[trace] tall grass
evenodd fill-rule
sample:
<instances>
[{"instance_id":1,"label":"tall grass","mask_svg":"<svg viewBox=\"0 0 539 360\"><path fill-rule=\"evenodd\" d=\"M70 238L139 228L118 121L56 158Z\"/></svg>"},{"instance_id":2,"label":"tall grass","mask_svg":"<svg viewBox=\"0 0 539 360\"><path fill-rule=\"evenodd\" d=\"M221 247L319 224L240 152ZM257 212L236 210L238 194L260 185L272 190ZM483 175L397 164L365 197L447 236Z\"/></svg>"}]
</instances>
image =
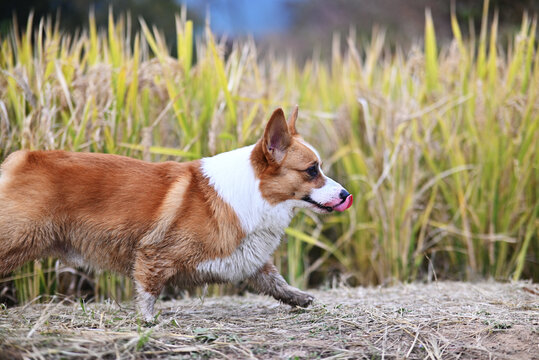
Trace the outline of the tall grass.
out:
<instances>
[{"instance_id":1,"label":"tall grass","mask_svg":"<svg viewBox=\"0 0 539 360\"><path fill-rule=\"evenodd\" d=\"M375 31L369 43L359 43L352 33L349 37L334 36L332 58L326 61L314 57L301 66L294 59L276 54L260 57L253 41L234 42L225 57L225 45L208 30L195 39L191 22L177 15L177 57L172 57L161 33L142 22L142 32L131 38L130 19L110 16L107 29L98 29L91 14L87 29L78 34L66 34L48 19L29 19L26 31L20 34L15 29L0 41L0 160L16 149L56 149L116 153L154 161L195 159L255 142L273 108L283 106L288 112L296 102L300 107L299 131L322 152L326 172L341 181L355 196L355 203L348 212L322 217L302 211L286 232L288 241L276 252L275 261L292 284L304 287L330 278L330 274L341 274L353 284L370 284L422 279L435 273L438 277L472 279L485 276L500 279L538 278L537 254L539 250L539 60L536 43L537 21L524 15L520 31L506 47L497 41L497 14L489 20L487 0L479 38L463 38L457 18L452 14L453 42L439 47L430 13L426 12L425 43L407 51L386 49L383 31ZM59 267L51 260L29 264L12 276L21 301L79 286L62 284L62 272L76 270ZM88 279L98 297L122 298L132 294L130 281L105 272ZM341 41L347 42L341 53Z\"/></svg>"}]
</instances>

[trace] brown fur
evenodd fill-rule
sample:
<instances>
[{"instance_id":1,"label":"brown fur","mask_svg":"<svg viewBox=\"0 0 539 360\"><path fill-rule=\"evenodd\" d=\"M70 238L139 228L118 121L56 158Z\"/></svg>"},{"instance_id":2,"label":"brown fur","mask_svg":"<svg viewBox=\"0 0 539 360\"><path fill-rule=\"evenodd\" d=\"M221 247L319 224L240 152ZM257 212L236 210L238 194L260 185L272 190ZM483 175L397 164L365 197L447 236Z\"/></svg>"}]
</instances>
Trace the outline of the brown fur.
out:
<instances>
[{"instance_id":1,"label":"brown fur","mask_svg":"<svg viewBox=\"0 0 539 360\"><path fill-rule=\"evenodd\" d=\"M201 261L229 255L239 244L244 235L236 215L229 205L223 202L199 171L199 161L184 163L167 162L154 164L115 155L65 152L61 151L35 152L21 151L10 155L2 167L0 182L0 203L2 207L0 214L0 274L10 272L27 261L47 256L57 256L68 261L81 257L94 268L112 270L131 277L141 283L147 292L158 294L166 282L179 273L189 273Z\"/></svg>"}]
</instances>

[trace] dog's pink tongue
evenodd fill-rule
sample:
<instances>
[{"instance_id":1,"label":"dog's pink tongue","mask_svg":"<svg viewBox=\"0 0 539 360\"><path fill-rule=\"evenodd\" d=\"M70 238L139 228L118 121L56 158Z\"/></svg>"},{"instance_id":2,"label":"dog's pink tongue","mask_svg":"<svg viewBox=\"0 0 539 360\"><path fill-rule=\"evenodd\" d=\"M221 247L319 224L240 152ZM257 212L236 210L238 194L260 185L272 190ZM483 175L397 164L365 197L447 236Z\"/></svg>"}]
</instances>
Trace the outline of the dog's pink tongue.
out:
<instances>
[{"instance_id":1,"label":"dog's pink tongue","mask_svg":"<svg viewBox=\"0 0 539 360\"><path fill-rule=\"evenodd\" d=\"M353 196L350 194L343 203L340 204L334 207L334 210L341 212L346 210L352 205L353 201Z\"/></svg>"}]
</instances>

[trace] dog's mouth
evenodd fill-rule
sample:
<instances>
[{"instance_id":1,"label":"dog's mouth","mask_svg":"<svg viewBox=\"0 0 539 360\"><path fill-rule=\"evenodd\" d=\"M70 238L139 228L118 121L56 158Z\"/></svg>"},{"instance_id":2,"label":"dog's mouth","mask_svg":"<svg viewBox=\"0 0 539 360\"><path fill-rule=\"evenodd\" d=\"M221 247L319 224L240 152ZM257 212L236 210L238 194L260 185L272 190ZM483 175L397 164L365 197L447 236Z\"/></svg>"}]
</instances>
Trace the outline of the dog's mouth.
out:
<instances>
[{"instance_id":1,"label":"dog's mouth","mask_svg":"<svg viewBox=\"0 0 539 360\"><path fill-rule=\"evenodd\" d=\"M329 206L322 205L322 204L315 201L308 195L306 195L301 199L307 202L316 206L316 207L326 211L329 213L333 211L333 207Z\"/></svg>"},{"instance_id":2,"label":"dog's mouth","mask_svg":"<svg viewBox=\"0 0 539 360\"><path fill-rule=\"evenodd\" d=\"M353 199L352 195L349 194L349 195L340 202L331 206L325 205L315 201L308 195L305 196L301 199L315 206L320 209L325 211L329 213L333 211L334 210L341 212L346 210L347 209L352 205Z\"/></svg>"},{"instance_id":3,"label":"dog's mouth","mask_svg":"<svg viewBox=\"0 0 539 360\"><path fill-rule=\"evenodd\" d=\"M351 206L353 202L353 196L350 194L348 194L340 203L333 207L334 210L341 212L346 210L351 207Z\"/></svg>"}]
</instances>

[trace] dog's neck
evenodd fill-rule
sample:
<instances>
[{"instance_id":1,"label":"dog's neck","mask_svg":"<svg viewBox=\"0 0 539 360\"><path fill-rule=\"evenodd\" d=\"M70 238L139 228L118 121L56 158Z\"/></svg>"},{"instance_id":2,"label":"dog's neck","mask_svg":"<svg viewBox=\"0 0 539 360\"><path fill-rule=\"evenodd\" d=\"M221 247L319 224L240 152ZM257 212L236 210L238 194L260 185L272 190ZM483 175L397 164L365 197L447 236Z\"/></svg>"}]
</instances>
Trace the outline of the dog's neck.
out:
<instances>
[{"instance_id":1,"label":"dog's neck","mask_svg":"<svg viewBox=\"0 0 539 360\"><path fill-rule=\"evenodd\" d=\"M270 204L263 198L259 188L260 181L255 175L251 160L251 155L255 145L251 145L201 160L201 168L203 175L209 179L209 184L213 187L223 200L229 204L235 211L246 234L269 228L279 227L283 229L288 226L293 216L295 201L285 201L274 206Z\"/></svg>"}]
</instances>

